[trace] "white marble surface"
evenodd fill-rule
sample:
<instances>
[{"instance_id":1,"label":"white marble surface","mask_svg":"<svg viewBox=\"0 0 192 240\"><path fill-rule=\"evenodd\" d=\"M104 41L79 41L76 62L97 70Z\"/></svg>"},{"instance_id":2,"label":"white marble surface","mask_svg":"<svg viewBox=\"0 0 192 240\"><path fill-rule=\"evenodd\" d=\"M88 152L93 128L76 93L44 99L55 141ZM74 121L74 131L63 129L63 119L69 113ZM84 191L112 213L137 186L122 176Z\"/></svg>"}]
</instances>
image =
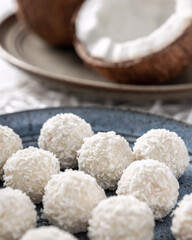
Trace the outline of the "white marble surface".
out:
<instances>
[{"instance_id":1,"label":"white marble surface","mask_svg":"<svg viewBox=\"0 0 192 240\"><path fill-rule=\"evenodd\" d=\"M2 114L31 109L51 107L66 106L83 106L87 105L92 106L99 105L95 102L86 102L81 99L77 98L76 96L53 90L48 87L44 86L37 82L30 76L10 65L4 61L5 60L0 59L0 114ZM132 108L142 110L160 115L163 115L175 118L192 124L192 103L184 99L179 99L173 102L163 102L157 99L156 101L149 103L134 104L127 102L121 103L116 103L108 100L101 105L110 106L117 106L120 108ZM0 20L9 12L15 10L15 6L12 0L0 0Z\"/></svg>"}]
</instances>

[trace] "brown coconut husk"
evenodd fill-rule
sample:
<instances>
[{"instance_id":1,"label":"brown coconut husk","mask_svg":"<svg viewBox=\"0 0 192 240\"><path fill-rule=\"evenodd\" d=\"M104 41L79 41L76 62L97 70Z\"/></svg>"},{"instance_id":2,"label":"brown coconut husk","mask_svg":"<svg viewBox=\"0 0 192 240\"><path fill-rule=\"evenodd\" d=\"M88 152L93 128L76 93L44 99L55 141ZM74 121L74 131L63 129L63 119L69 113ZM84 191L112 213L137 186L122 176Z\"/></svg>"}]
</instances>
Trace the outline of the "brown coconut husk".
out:
<instances>
[{"instance_id":1,"label":"brown coconut husk","mask_svg":"<svg viewBox=\"0 0 192 240\"><path fill-rule=\"evenodd\" d=\"M72 35L70 29L70 22L73 14L77 9L82 4L83 0L17 0L18 6L18 15L19 19L25 23L30 29L47 42L52 45L72 45Z\"/></svg>"}]
</instances>

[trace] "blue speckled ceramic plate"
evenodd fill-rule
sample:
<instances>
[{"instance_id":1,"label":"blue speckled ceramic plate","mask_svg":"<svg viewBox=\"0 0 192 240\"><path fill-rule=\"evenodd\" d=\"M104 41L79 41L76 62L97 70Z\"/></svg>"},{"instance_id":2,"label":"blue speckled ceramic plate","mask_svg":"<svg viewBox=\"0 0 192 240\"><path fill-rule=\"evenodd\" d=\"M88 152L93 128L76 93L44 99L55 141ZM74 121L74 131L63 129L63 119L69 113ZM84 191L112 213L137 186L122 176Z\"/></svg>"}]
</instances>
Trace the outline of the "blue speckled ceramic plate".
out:
<instances>
[{"instance_id":1,"label":"blue speckled ceramic plate","mask_svg":"<svg viewBox=\"0 0 192 240\"><path fill-rule=\"evenodd\" d=\"M123 111L112 109L83 108L82 108L59 108L55 109L50 109L30 111L0 116L0 125L6 125L14 129L14 131L20 135L23 141L25 147L31 146L37 146L37 140L42 124L50 117L58 113L64 113L71 112L83 118L92 125L94 132L103 131L108 131L113 130L125 137L129 142L132 147L136 139L144 133L153 128L165 128L178 133L184 140L187 146L190 156L192 155L192 126L187 125L179 122L164 118L143 113L131 111ZM161 222L156 221L155 235L154 240L170 240L174 239L171 234L170 229L171 221L171 217L170 215ZM192 165L190 165L184 175L179 179L180 187L179 201L186 194L192 192ZM80 240L87 240L86 234L84 233L76 235ZM49 224L40 218L38 222L38 226ZM40 217L40 211L41 205L37 205L37 210ZM2 186L2 182L0 182L0 189ZM112 194L108 192L107 195Z\"/></svg>"}]
</instances>

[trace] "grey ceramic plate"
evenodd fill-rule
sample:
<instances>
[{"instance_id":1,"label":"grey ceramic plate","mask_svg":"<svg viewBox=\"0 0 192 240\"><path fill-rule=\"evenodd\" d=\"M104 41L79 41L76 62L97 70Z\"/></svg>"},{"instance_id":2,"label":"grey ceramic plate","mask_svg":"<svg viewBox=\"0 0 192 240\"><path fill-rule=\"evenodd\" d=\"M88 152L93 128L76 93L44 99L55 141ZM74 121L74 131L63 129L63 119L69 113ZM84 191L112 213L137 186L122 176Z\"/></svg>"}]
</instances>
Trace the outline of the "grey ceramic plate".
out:
<instances>
[{"instance_id":1,"label":"grey ceramic plate","mask_svg":"<svg viewBox=\"0 0 192 240\"><path fill-rule=\"evenodd\" d=\"M189 151L190 158L192 154L192 146L191 142L192 136L192 127L179 122L143 113L131 111L122 111L111 109L71 108L59 108L57 109L50 109L31 111L24 112L1 116L0 117L0 125L7 125L15 130L21 137L25 147L31 146L37 146L37 140L42 124L50 117L58 113L64 113L71 112L83 118L91 124L95 132L102 131L108 131L113 130L125 137L129 142L132 147L136 139L144 133L153 128L165 128L178 133L184 140ZM156 223L155 235L154 240L173 240L170 231L171 218L170 215L161 222ZM192 165L190 165L184 175L179 179L180 185L180 191L179 200L186 194L192 192ZM86 233L76 235L80 240L87 240ZM38 226L49 224L40 218ZM40 215L40 211L41 205L37 205L38 214ZM107 192L107 196L115 194L112 192ZM2 182L0 182L0 187L2 187Z\"/></svg>"},{"instance_id":2,"label":"grey ceramic plate","mask_svg":"<svg viewBox=\"0 0 192 240\"><path fill-rule=\"evenodd\" d=\"M181 97L192 97L192 70L190 69L172 84L157 86L142 86L134 85L116 84L108 81L98 75L85 66L76 55L74 51L70 49L60 49L52 48L47 45L36 36L27 30L25 26L17 21L15 15L11 15L1 22L0 27L0 52L1 56L14 65L45 80L49 84L57 83L56 86L61 85L65 87L65 89L78 93L92 97L94 96L106 97L119 100L132 99L136 100L139 94L140 98L151 99L157 98L170 99Z\"/></svg>"}]
</instances>

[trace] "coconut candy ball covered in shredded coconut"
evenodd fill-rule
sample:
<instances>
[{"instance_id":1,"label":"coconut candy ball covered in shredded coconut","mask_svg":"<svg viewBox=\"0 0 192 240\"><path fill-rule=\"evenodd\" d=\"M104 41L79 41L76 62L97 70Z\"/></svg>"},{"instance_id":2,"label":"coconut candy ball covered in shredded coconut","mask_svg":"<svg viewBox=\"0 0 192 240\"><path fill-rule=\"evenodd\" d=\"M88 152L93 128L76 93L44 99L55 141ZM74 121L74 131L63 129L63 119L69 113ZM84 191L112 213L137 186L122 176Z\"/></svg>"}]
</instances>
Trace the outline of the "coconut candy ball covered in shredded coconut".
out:
<instances>
[{"instance_id":1,"label":"coconut candy ball covered in shredded coconut","mask_svg":"<svg viewBox=\"0 0 192 240\"><path fill-rule=\"evenodd\" d=\"M31 202L30 198L24 193L23 193L19 190L14 190L8 187L9 188L0 189L0 239L3 240L17 240L29 229L34 228L36 224L37 216L35 209L35 205Z\"/></svg>"},{"instance_id":2,"label":"coconut candy ball covered in shredded coconut","mask_svg":"<svg viewBox=\"0 0 192 240\"><path fill-rule=\"evenodd\" d=\"M51 223L59 227L64 230L74 233L87 231L88 220L90 217L92 209L102 200L106 197L103 189L99 186L94 178L89 175L79 171L66 170L66 171L52 177L45 188L45 194L43 198L44 212L44 217Z\"/></svg>"},{"instance_id":3,"label":"coconut candy ball covered in shredded coconut","mask_svg":"<svg viewBox=\"0 0 192 240\"><path fill-rule=\"evenodd\" d=\"M130 194L129 196L117 196L109 198L100 202L98 206L92 211L92 216L89 221L88 234L90 240L153 240L154 224L154 219L153 214L151 210L146 203L140 201Z\"/></svg>"},{"instance_id":4,"label":"coconut candy ball covered in shredded coconut","mask_svg":"<svg viewBox=\"0 0 192 240\"><path fill-rule=\"evenodd\" d=\"M157 161L163 162L171 169L176 178L178 178L183 174L187 167L189 163L189 158L188 151L183 140L174 132L170 132L169 130L161 129L152 129L145 134L139 138L137 140L134 146L133 150L135 155L135 159L137 160L150 159L159 160Z\"/></svg>"},{"instance_id":5,"label":"coconut candy ball covered in shredded coconut","mask_svg":"<svg viewBox=\"0 0 192 240\"><path fill-rule=\"evenodd\" d=\"M23 148L21 139L20 138L12 129L6 126L1 126L0 124L0 179L4 178L3 177L3 167L9 157L11 157L12 154Z\"/></svg>"},{"instance_id":6,"label":"coconut candy ball covered in shredded coconut","mask_svg":"<svg viewBox=\"0 0 192 240\"><path fill-rule=\"evenodd\" d=\"M174 216L172 220L172 225L171 229L174 236L176 240L192 240L192 194L188 195L185 195L182 201L179 202L178 206L174 212L173 213Z\"/></svg>"},{"instance_id":7,"label":"coconut candy ball covered in shredded coconut","mask_svg":"<svg viewBox=\"0 0 192 240\"><path fill-rule=\"evenodd\" d=\"M70 113L66 114L59 114L47 120L44 124L41 130L40 135L38 142L39 147L54 153L60 161L61 168L63 169L68 168L72 168L77 167L77 159L76 161L77 152L81 147L84 138L94 135L90 125L86 121L75 115Z\"/></svg>"},{"instance_id":8,"label":"coconut candy ball covered in shredded coconut","mask_svg":"<svg viewBox=\"0 0 192 240\"><path fill-rule=\"evenodd\" d=\"M78 152L78 163L79 169L87 173L96 178L98 184L102 186L104 189L108 189L113 190L117 187L117 183L122 175L124 169L126 169L129 164L133 162L133 156L131 148L129 147L129 143L122 137L111 131L111 132L104 133L100 132L93 136L85 139L85 141L81 148Z\"/></svg>"},{"instance_id":9,"label":"coconut candy ball covered in shredded coconut","mask_svg":"<svg viewBox=\"0 0 192 240\"><path fill-rule=\"evenodd\" d=\"M51 226L49 227L41 227L37 229L34 229L27 231L25 235L20 239L22 240L77 240L77 238L76 238L72 235L71 234L61 230L60 229L56 227Z\"/></svg>"},{"instance_id":10,"label":"coconut candy ball covered in shredded coconut","mask_svg":"<svg viewBox=\"0 0 192 240\"><path fill-rule=\"evenodd\" d=\"M38 149L33 147L30 147L23 150L21 150L14 154L9 158L4 166L4 174L5 186L9 186L15 189L19 189L26 193L32 200L33 202L37 203L41 202L44 192L45 187L52 175L56 174L60 172L59 160L51 153L42 149Z\"/></svg>"},{"instance_id":11,"label":"coconut candy ball covered in shredded coconut","mask_svg":"<svg viewBox=\"0 0 192 240\"><path fill-rule=\"evenodd\" d=\"M178 194L179 184L177 180L170 169L163 163L153 160L148 159L146 160L136 161L129 166L124 172L118 184L117 195L127 195L131 194L140 200L146 202L152 210L154 215L155 219L160 219L168 215L177 202Z\"/></svg>"}]
</instances>

